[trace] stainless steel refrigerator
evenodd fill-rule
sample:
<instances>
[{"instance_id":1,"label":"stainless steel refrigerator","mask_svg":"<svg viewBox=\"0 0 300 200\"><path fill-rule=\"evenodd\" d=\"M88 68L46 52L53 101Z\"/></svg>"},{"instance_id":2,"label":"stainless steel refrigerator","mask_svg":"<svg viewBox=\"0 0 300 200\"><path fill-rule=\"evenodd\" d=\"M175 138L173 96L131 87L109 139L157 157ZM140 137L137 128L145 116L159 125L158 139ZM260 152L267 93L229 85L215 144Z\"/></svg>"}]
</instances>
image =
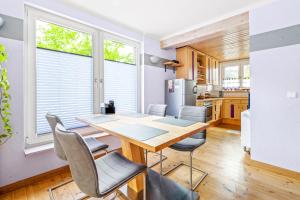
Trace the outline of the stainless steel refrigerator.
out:
<instances>
[{"instance_id":1,"label":"stainless steel refrigerator","mask_svg":"<svg viewBox=\"0 0 300 200\"><path fill-rule=\"evenodd\" d=\"M187 105L195 106L196 104L197 88L196 81L192 80L182 79L174 79L172 80L166 80L165 83L165 101L167 105L167 107L166 114L169 115L174 116L178 116L179 108L180 106Z\"/></svg>"}]
</instances>

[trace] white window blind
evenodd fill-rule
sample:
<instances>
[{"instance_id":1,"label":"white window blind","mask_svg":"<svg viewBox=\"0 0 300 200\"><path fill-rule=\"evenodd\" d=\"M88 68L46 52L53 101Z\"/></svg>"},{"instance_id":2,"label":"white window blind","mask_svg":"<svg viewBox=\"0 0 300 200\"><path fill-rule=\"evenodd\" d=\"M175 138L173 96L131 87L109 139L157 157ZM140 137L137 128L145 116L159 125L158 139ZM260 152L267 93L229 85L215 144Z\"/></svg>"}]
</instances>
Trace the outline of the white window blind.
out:
<instances>
[{"instance_id":1,"label":"white window blind","mask_svg":"<svg viewBox=\"0 0 300 200\"><path fill-rule=\"evenodd\" d=\"M138 83L137 76L137 66L132 64L128 64L124 63L105 60L104 63L104 100L106 103L110 100L114 100L116 109L116 112L137 112L137 81Z\"/></svg>"},{"instance_id":2,"label":"white window blind","mask_svg":"<svg viewBox=\"0 0 300 200\"><path fill-rule=\"evenodd\" d=\"M82 115L93 113L93 61L92 57L84 56L61 52L37 48L36 51L36 103L36 130L38 134L49 133L51 130L45 118L46 113L50 112L61 117L67 128L74 128L84 126L84 125L75 120L75 117Z\"/></svg>"}]
</instances>

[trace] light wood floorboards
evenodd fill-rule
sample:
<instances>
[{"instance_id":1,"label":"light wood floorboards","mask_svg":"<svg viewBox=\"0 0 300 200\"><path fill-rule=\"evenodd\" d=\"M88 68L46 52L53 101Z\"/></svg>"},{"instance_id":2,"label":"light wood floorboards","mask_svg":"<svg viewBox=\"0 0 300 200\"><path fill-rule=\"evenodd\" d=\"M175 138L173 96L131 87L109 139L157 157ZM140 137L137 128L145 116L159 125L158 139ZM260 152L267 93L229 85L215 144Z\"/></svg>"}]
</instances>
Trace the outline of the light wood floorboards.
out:
<instances>
[{"instance_id":1,"label":"light wood floorboards","mask_svg":"<svg viewBox=\"0 0 300 200\"><path fill-rule=\"evenodd\" d=\"M300 200L300 174L250 160L249 155L243 151L240 145L240 137L237 131L231 131L230 129L218 127L213 127L208 130L207 143L194 152L194 158L193 162L194 166L210 173L196 190L200 193L201 200L231 200L235 199L256 200ZM70 178L69 172L54 176L50 179L44 180L5 194L0 196L0 200L48 200L49 197L46 189ZM162 152L169 158L164 162L164 170L168 169L177 162L182 161L188 163L188 153L177 152L171 149L167 149ZM59 199L66 200L73 199L79 194L79 190L74 182L54 192ZM183 185L188 186L188 168L184 167L178 169L170 175L170 178ZM157 170L158 166L153 169ZM154 155L152 159L156 158ZM196 174L195 177L200 176Z\"/></svg>"}]
</instances>

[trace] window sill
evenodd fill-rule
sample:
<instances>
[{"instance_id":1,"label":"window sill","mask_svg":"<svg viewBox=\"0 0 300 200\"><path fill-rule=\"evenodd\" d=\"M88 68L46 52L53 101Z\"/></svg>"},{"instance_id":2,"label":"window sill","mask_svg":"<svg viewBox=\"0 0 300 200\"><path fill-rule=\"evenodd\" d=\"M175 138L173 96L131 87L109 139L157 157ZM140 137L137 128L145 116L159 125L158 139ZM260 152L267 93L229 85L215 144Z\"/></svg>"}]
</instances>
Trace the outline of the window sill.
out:
<instances>
[{"instance_id":1,"label":"window sill","mask_svg":"<svg viewBox=\"0 0 300 200\"><path fill-rule=\"evenodd\" d=\"M47 151L54 149L54 143L52 142L53 143L45 144L38 146L33 147L24 149L24 152L25 156L28 156L33 154L42 152ZM104 137L109 135L108 133L102 132L94 132L92 133L90 132L86 129L82 129L82 131L78 130L75 131L78 131L83 137L84 138L91 138L91 137L95 138L99 138Z\"/></svg>"}]
</instances>

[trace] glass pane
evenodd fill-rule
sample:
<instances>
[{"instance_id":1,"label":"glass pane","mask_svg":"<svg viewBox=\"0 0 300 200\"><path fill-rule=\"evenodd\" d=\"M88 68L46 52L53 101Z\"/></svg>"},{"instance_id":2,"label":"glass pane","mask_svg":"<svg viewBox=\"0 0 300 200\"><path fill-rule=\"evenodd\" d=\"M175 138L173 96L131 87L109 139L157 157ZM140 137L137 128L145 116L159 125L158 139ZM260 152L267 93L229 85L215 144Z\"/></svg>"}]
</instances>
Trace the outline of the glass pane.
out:
<instances>
[{"instance_id":1,"label":"glass pane","mask_svg":"<svg viewBox=\"0 0 300 200\"><path fill-rule=\"evenodd\" d=\"M239 66L231 66L229 67L225 67L224 72L224 78L226 79L230 79L228 78L232 79L236 79L239 78Z\"/></svg>"},{"instance_id":2,"label":"glass pane","mask_svg":"<svg viewBox=\"0 0 300 200\"><path fill-rule=\"evenodd\" d=\"M239 66L238 65L236 66L229 66L224 68L224 72L223 85L224 88L239 88L240 86L239 70Z\"/></svg>"},{"instance_id":3,"label":"glass pane","mask_svg":"<svg viewBox=\"0 0 300 200\"><path fill-rule=\"evenodd\" d=\"M247 65L243 65L243 81L242 86L245 87L249 88L250 86L250 66L249 64Z\"/></svg>"},{"instance_id":4,"label":"glass pane","mask_svg":"<svg viewBox=\"0 0 300 200\"><path fill-rule=\"evenodd\" d=\"M58 25L36 20L36 44L38 48L42 48L71 53L83 55L88 56L92 56L92 38L90 34L80 32L64 27Z\"/></svg>"},{"instance_id":5,"label":"glass pane","mask_svg":"<svg viewBox=\"0 0 300 200\"><path fill-rule=\"evenodd\" d=\"M37 37L36 62L36 130L37 134L42 134L52 132L45 118L47 112L58 115L62 120L67 129L85 126L85 124L80 123L74 118L80 115L84 115L93 113L93 60L91 56L84 55L77 55L84 52L84 51L75 53L74 44L80 44L82 41L82 33L63 27L55 25L55 29L61 31L49 31L53 25L42 22L39 25L39 20L35 31L46 40L41 40L41 37ZM66 38L62 39L62 36L65 37L65 33L73 33L70 35L78 35L67 41L65 41ZM53 45L58 41L64 42L58 46ZM91 35L85 34L84 38L91 38ZM85 51L86 54L91 54L91 51ZM43 48L39 48L41 44L44 44ZM44 29L41 29L41 24L43 24ZM80 51L84 49L79 48Z\"/></svg>"},{"instance_id":6,"label":"glass pane","mask_svg":"<svg viewBox=\"0 0 300 200\"><path fill-rule=\"evenodd\" d=\"M104 61L104 100L107 104L109 100L113 100L115 102L116 112L137 112L137 77L138 73L137 66L134 64L135 60L134 47L119 43L118 44L119 48L116 47L116 43L109 40L104 40L104 54L106 51L106 58L111 58ZM121 54L118 53L121 52Z\"/></svg>"},{"instance_id":7,"label":"glass pane","mask_svg":"<svg viewBox=\"0 0 300 200\"><path fill-rule=\"evenodd\" d=\"M110 40L104 40L104 59L107 60L125 63L130 64L135 64L135 48L131 46L118 42Z\"/></svg>"}]
</instances>

